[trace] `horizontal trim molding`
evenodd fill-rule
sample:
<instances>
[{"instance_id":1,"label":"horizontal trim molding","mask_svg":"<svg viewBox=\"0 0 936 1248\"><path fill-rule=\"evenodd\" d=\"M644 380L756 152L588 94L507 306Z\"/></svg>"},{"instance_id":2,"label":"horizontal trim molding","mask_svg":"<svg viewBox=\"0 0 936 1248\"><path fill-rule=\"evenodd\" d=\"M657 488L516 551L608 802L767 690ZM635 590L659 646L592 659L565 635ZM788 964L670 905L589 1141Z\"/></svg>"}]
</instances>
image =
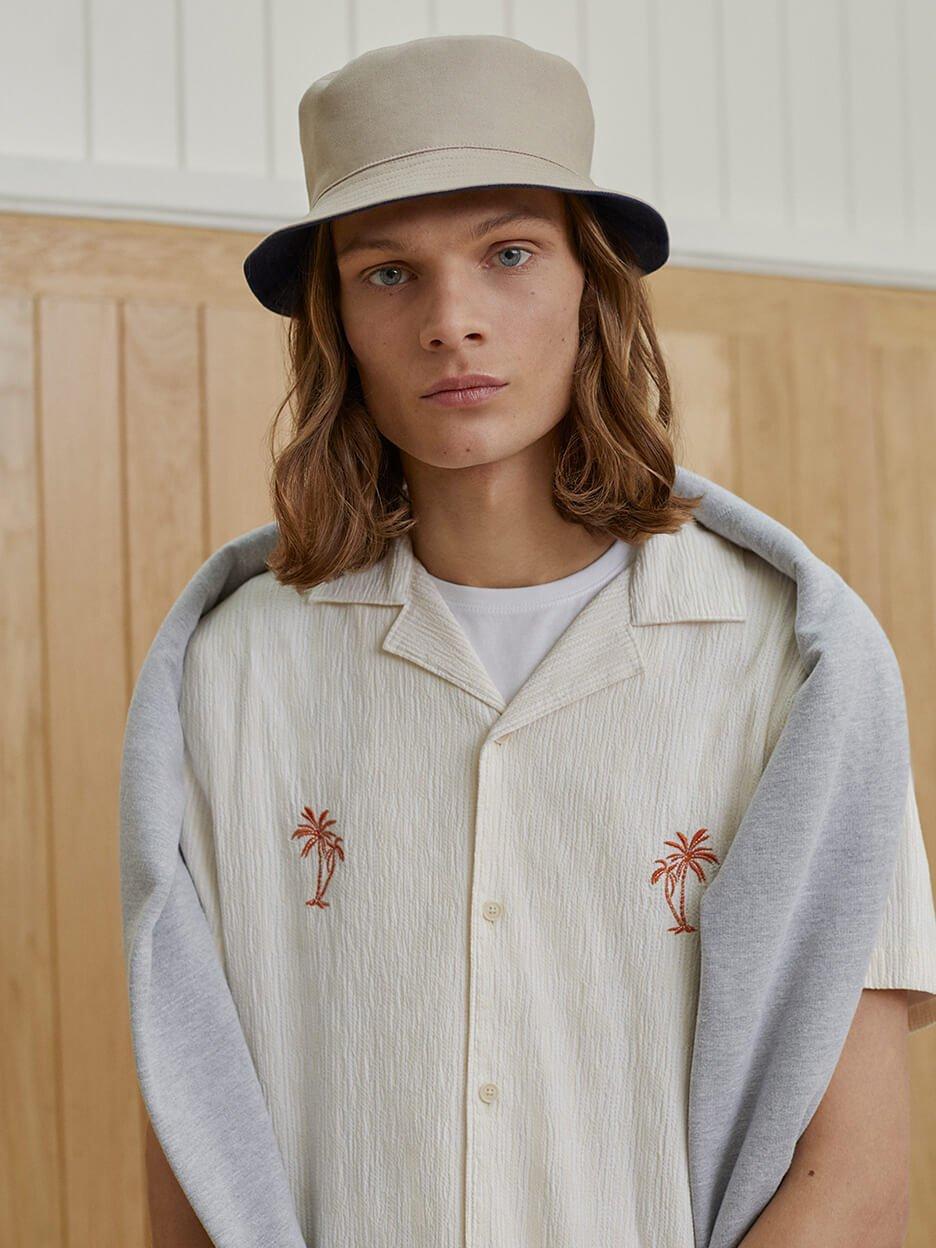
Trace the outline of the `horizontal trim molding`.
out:
<instances>
[{"instance_id":1,"label":"horizontal trim molding","mask_svg":"<svg viewBox=\"0 0 936 1248\"><path fill-rule=\"evenodd\" d=\"M132 166L39 158L0 156L0 211L143 221L262 234L303 217L308 207L303 182L181 170L170 166ZM919 241L903 236L884 238L838 228L782 228L717 221L701 222L667 212L663 203L655 202L671 229L671 265L926 290L936 290L936 228Z\"/></svg>"}]
</instances>

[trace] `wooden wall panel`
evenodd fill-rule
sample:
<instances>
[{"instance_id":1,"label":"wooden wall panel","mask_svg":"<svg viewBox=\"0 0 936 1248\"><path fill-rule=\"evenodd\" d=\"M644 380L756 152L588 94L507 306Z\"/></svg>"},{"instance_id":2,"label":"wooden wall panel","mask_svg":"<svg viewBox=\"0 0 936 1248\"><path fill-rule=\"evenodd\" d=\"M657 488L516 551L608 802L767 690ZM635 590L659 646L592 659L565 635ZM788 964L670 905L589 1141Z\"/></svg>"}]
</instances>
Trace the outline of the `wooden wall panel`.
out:
<instances>
[{"instance_id":1,"label":"wooden wall panel","mask_svg":"<svg viewBox=\"0 0 936 1248\"><path fill-rule=\"evenodd\" d=\"M36 411L33 298L25 294L0 296L0 398L2 440L0 451L0 540L4 572L0 602L0 704L2 779L0 868L0 960L4 969L0 999L0 1094L4 1107L0 1148L0 1243L50 1248L63 1243L64 1177L60 1162L63 1094L53 871L61 870L49 809L48 778L48 712L43 631L44 589L42 582L42 491Z\"/></svg>"},{"instance_id":2,"label":"wooden wall panel","mask_svg":"<svg viewBox=\"0 0 936 1248\"><path fill-rule=\"evenodd\" d=\"M790 341L787 320L782 308L775 305L764 332L741 334L736 347L735 421L734 428L737 450L737 480L745 482L745 490L758 498L760 508L790 526L796 523L793 513L793 470L795 418L788 392Z\"/></svg>"},{"instance_id":3,"label":"wooden wall panel","mask_svg":"<svg viewBox=\"0 0 936 1248\"><path fill-rule=\"evenodd\" d=\"M127 677L131 686L153 636L167 609L206 554L204 447L198 310L189 304L133 301L123 304L121 368L126 437L124 493L130 638Z\"/></svg>"},{"instance_id":4,"label":"wooden wall panel","mask_svg":"<svg viewBox=\"0 0 936 1248\"><path fill-rule=\"evenodd\" d=\"M800 305L791 304L793 351L793 401L796 413L795 508L803 532L808 532L815 552L841 572L876 612L881 608L877 545L880 518L876 469L867 447L871 415L862 306L848 290L828 287Z\"/></svg>"},{"instance_id":5,"label":"wooden wall panel","mask_svg":"<svg viewBox=\"0 0 936 1248\"><path fill-rule=\"evenodd\" d=\"M272 519L267 480L268 470L267 436L276 405L271 402L278 379L285 376L284 325L274 314L259 315L254 308L210 307L204 310L205 413L207 446L206 469L208 489L207 534L210 549L215 549L233 536ZM288 414L284 413L281 431L288 426Z\"/></svg>"},{"instance_id":6,"label":"wooden wall panel","mask_svg":"<svg viewBox=\"0 0 936 1248\"><path fill-rule=\"evenodd\" d=\"M126 613L122 505L118 309L110 299L54 297L40 299L38 331L42 438L43 519L50 760L49 806L52 837L53 912L58 943L58 993L62 1083L62 1156L68 1242L114 1248L138 1240L142 1227L138 1118L126 1019L126 998L120 932L117 818L121 737L128 697L125 665Z\"/></svg>"},{"instance_id":7,"label":"wooden wall panel","mask_svg":"<svg viewBox=\"0 0 936 1248\"><path fill-rule=\"evenodd\" d=\"M143 1147L146 1117L132 1061L120 924L118 818L120 748L130 691L153 635L180 590L215 544L271 518L265 494L264 433L283 389L282 326L248 296L240 267L251 237L168 227L8 215L0 218L0 389L4 419L0 470L5 568L0 661L4 687L2 876L4 988L0 1095L8 1109L0 1136L0 1242L13 1248L127 1248L149 1242Z\"/></svg>"},{"instance_id":8,"label":"wooden wall panel","mask_svg":"<svg viewBox=\"0 0 936 1248\"><path fill-rule=\"evenodd\" d=\"M736 441L734 434L735 407L732 401L732 389L734 377L734 344L729 336L701 329L661 329L659 333L660 345L670 364L671 395L677 446L676 462L690 464L710 479L724 481L735 476Z\"/></svg>"},{"instance_id":9,"label":"wooden wall panel","mask_svg":"<svg viewBox=\"0 0 936 1248\"><path fill-rule=\"evenodd\" d=\"M2 900L4 1035L0 1072L6 1114L0 1132L0 1243L33 1248L130 1248L148 1242L143 1154L145 1115L132 1064L119 912L118 806L120 749L130 691L154 632L192 573L213 548L270 518L265 442L284 390L284 322L260 308L246 288L240 265L257 236L177 227L0 214L0 377L4 438L0 483L5 589L0 624L0 674L4 678ZM863 596L888 633L904 672L917 791L932 866L936 867L936 727L929 705L936 689L936 515L927 500L936 472L936 294L669 267L649 279L660 340L670 366L677 421L677 460L724 484L792 528ZM912 1224L906 1248L924 1248L936 1215L929 1177L936 1162L936 1028L911 1040L914 1107Z\"/></svg>"}]
</instances>

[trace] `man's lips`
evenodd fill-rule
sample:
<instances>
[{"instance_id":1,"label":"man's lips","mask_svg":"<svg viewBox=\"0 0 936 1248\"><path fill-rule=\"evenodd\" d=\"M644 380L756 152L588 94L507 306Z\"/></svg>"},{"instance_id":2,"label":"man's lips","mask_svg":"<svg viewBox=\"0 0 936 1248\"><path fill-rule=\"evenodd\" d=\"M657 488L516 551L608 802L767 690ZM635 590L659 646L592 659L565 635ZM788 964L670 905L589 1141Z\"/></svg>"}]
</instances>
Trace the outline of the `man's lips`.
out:
<instances>
[{"instance_id":1,"label":"man's lips","mask_svg":"<svg viewBox=\"0 0 936 1248\"><path fill-rule=\"evenodd\" d=\"M454 390L448 389L439 390L431 394L422 396L428 401L445 406L465 406L483 403L496 396L507 387L507 383L492 385L477 385Z\"/></svg>"},{"instance_id":2,"label":"man's lips","mask_svg":"<svg viewBox=\"0 0 936 1248\"><path fill-rule=\"evenodd\" d=\"M495 376L486 374L463 374L441 379L430 387L429 391L425 392L422 397L430 397L434 394L444 391L460 391L479 388L499 387L507 383Z\"/></svg>"}]
</instances>

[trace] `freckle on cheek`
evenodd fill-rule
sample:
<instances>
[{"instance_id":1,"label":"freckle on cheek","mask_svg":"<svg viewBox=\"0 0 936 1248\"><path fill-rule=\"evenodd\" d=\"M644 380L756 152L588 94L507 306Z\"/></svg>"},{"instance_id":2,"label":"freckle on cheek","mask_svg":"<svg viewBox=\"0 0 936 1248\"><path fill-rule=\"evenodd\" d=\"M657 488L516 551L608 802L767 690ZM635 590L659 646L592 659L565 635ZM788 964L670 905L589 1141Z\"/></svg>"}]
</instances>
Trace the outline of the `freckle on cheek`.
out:
<instances>
[{"instance_id":1,"label":"freckle on cheek","mask_svg":"<svg viewBox=\"0 0 936 1248\"><path fill-rule=\"evenodd\" d=\"M808 1171L808 1175L812 1177L815 1173L815 1171L811 1169L811 1170Z\"/></svg>"}]
</instances>

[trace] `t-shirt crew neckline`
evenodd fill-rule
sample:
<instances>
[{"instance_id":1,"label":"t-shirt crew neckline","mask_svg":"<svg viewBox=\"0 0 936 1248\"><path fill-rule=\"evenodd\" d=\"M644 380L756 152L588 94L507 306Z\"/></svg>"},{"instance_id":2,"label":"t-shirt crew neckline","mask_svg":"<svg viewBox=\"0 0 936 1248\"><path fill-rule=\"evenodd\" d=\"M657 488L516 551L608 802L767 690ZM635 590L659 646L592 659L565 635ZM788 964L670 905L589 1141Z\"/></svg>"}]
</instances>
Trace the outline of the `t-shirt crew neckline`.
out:
<instances>
[{"instance_id":1,"label":"t-shirt crew neckline","mask_svg":"<svg viewBox=\"0 0 936 1248\"><path fill-rule=\"evenodd\" d=\"M467 610L515 612L533 611L547 604L555 604L572 599L593 589L596 585L609 580L628 563L633 549L631 545L616 538L609 549L593 561L570 575L542 584L514 587L484 587L470 586L441 579L426 571L447 602Z\"/></svg>"}]
</instances>

